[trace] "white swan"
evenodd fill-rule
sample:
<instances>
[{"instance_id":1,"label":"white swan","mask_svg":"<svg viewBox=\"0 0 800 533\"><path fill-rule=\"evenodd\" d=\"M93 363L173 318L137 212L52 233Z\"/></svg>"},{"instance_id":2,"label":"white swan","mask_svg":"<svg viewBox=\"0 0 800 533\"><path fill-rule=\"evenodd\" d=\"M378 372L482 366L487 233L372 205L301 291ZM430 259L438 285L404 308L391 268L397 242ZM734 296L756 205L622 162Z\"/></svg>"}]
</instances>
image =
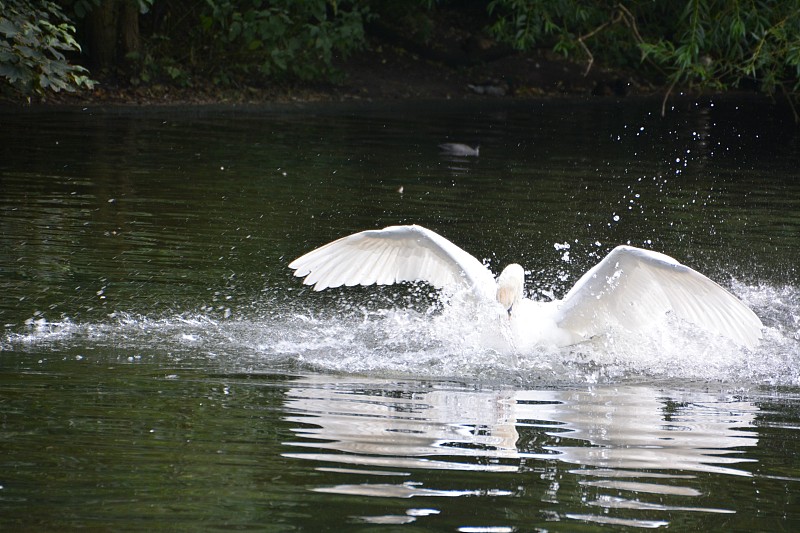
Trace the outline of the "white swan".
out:
<instances>
[{"instance_id":1,"label":"white swan","mask_svg":"<svg viewBox=\"0 0 800 533\"><path fill-rule=\"evenodd\" d=\"M558 335L551 335L559 345L568 345L587 340L616 326L636 331L669 312L706 330L727 337L741 345L753 348L761 337L762 322L746 305L710 279L664 254L628 246L618 246L601 261L582 276L561 301L536 302L523 298L524 270L519 264L509 265L497 278L477 259L437 233L416 224L364 231L333 241L302 256L289 264L295 276L304 277L304 283L318 291L329 287L394 283L408 281L425 281L436 287L454 292L466 288L477 300L500 302L513 321L540 320L543 313L531 313L532 307L546 306L546 319L553 322Z\"/></svg>"}]
</instances>

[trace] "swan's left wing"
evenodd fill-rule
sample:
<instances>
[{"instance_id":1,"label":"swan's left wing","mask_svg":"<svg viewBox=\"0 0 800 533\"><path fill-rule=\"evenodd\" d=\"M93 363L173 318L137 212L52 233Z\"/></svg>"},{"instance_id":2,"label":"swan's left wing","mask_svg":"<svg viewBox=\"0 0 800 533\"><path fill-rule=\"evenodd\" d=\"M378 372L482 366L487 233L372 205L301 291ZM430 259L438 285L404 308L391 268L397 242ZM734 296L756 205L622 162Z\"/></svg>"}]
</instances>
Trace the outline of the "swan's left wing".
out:
<instances>
[{"instance_id":1,"label":"swan's left wing","mask_svg":"<svg viewBox=\"0 0 800 533\"><path fill-rule=\"evenodd\" d=\"M580 278L561 303L557 320L559 326L585 338L598 334L614 324L635 330L670 312L709 331L720 334L748 347L754 346L761 337L762 322L746 305L713 281L696 271L663 254L628 246L619 246Z\"/></svg>"},{"instance_id":2,"label":"swan's left wing","mask_svg":"<svg viewBox=\"0 0 800 533\"><path fill-rule=\"evenodd\" d=\"M295 276L305 277L304 283L319 291L329 287L360 285L385 284L407 281L425 281L438 288L469 288L486 298L493 298L496 287L493 275L480 261L437 233L417 225L392 226L379 230L367 230L331 242L304 255L290 263L288 267L295 270Z\"/></svg>"}]
</instances>

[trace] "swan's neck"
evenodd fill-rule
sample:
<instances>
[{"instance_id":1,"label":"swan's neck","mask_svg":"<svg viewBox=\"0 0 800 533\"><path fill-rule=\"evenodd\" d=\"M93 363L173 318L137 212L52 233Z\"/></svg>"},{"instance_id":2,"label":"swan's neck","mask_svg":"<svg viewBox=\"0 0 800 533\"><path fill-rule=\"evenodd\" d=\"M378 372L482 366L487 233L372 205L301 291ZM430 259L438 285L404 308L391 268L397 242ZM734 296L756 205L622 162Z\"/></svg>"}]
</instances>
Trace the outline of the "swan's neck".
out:
<instances>
[{"instance_id":1,"label":"swan's neck","mask_svg":"<svg viewBox=\"0 0 800 533\"><path fill-rule=\"evenodd\" d=\"M524 280L524 269L518 264L511 264L505 268L497 278L497 289L496 298L503 306L507 310L509 317L511 316L515 305L522 299Z\"/></svg>"}]
</instances>

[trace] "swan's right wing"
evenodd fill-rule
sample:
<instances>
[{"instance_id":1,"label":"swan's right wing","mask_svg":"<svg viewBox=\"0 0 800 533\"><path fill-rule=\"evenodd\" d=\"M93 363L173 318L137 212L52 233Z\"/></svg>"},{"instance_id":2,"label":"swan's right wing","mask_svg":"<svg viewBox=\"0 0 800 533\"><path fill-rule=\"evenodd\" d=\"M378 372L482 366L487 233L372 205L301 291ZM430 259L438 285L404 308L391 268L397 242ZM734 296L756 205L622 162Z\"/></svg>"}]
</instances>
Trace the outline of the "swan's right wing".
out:
<instances>
[{"instance_id":1,"label":"swan's right wing","mask_svg":"<svg viewBox=\"0 0 800 533\"><path fill-rule=\"evenodd\" d=\"M496 287L493 275L480 261L437 233L417 225L392 226L379 230L367 230L334 241L312 251L291 262L288 267L295 270L295 276L305 277L304 284L311 285L318 291L329 287L378 284L383 285L406 281L425 281L436 287L456 290L460 288L472 288L483 297L493 298Z\"/></svg>"},{"instance_id":2,"label":"swan's right wing","mask_svg":"<svg viewBox=\"0 0 800 533\"><path fill-rule=\"evenodd\" d=\"M761 337L762 322L750 309L734 296L707 277L664 254L628 246L619 246L585 274L566 295L560 306L557 321L560 327L587 338L602 332L614 323L633 330L640 328L669 312L702 328L725 336L745 346L753 347Z\"/></svg>"}]
</instances>

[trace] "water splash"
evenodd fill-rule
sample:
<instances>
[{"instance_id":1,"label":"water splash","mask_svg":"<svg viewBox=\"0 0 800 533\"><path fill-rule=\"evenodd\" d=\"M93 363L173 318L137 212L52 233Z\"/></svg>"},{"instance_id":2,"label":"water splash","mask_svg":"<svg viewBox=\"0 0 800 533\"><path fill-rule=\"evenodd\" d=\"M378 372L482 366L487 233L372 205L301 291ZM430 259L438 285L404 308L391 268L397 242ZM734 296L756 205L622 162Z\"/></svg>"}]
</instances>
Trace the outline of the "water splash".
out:
<instances>
[{"instance_id":1,"label":"water splash","mask_svg":"<svg viewBox=\"0 0 800 533\"><path fill-rule=\"evenodd\" d=\"M188 313L159 317L115 313L102 323L78 323L66 318L50 322L41 315L29 320L21 331L6 332L0 341L0 350L68 352L114 353L121 360L144 361L163 357L200 364L212 360L229 368L309 370L337 373L426 377L443 377L518 384L604 383L631 380L684 380L733 382L751 384L800 385L800 292L796 287L751 286L736 282L731 289L765 321L764 339L755 350L746 350L725 339L705 333L688 324L668 319L641 333L617 331L577 346L564 348L523 342L491 311L436 304L409 308L365 301L364 306L352 301L326 308L277 306L267 313Z\"/></svg>"}]
</instances>

